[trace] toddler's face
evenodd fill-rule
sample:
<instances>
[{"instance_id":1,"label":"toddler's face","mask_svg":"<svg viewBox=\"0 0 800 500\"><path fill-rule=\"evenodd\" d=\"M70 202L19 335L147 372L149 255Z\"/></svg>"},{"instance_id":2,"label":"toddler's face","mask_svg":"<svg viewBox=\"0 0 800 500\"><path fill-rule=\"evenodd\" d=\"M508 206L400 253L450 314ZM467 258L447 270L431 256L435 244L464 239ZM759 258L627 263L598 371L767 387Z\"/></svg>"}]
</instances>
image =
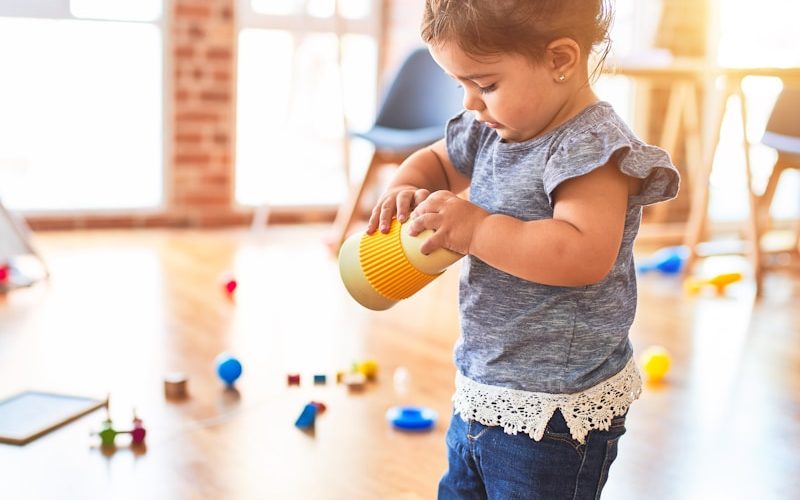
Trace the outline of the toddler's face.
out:
<instances>
[{"instance_id":1,"label":"toddler's face","mask_svg":"<svg viewBox=\"0 0 800 500\"><path fill-rule=\"evenodd\" d=\"M572 115L568 108L569 100L568 86L555 81L552 73L542 65L534 65L524 56L517 54L501 54L477 60L464 52L456 44L451 43L441 46L430 46L431 54L444 71L460 83L464 91L464 107L475 114L477 119L495 130L505 142L521 142L541 135L557 127Z\"/></svg>"}]
</instances>

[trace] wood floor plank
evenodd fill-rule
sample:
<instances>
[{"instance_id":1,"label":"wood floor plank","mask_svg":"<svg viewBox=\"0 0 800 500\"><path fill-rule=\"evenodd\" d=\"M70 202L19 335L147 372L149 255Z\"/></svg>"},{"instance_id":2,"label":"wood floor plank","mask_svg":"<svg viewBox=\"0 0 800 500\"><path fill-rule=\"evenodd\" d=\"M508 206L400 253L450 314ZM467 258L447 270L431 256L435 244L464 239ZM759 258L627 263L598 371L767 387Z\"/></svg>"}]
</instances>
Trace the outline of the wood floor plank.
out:
<instances>
[{"instance_id":1,"label":"wood floor plank","mask_svg":"<svg viewBox=\"0 0 800 500\"><path fill-rule=\"evenodd\" d=\"M392 499L435 498L437 481L446 466L444 440L453 386L452 346L457 337L457 265L412 298L380 313L364 310L348 296L339 279L337 265L323 244L325 226L274 226L258 236L243 230L194 231L168 230L41 232L35 239L53 274L50 281L0 295L0 399L26 389L102 397L111 394L111 413L119 427L126 427L134 407L148 428L146 451L122 447L105 454L89 431L98 430L104 413L95 412L21 447L0 444L0 498L114 499L119 498L188 499ZM648 386L629 414L628 427L603 498L612 500L726 498L795 499L800 485L800 284L796 273L768 273L763 300L756 302L749 281L730 286L726 296L686 296L678 279L646 274L640 282L640 303L631 338L638 352L652 344L664 345L671 352L673 367L665 384ZM438 411L440 422L432 433L408 434L392 430L384 418L387 408L400 404L426 405ZM380 363L379 379L356 394L335 383L335 373L364 358ZM235 354L244 366L235 391L226 391L214 371L214 358L223 351ZM164 400L163 376L175 370L187 374L190 398L180 402ZM328 409L318 417L313 434L293 427L304 405L313 399L324 402ZM218 279L227 270L239 280L233 301L228 299ZM286 387L288 372L302 373L302 387ZM313 373L328 374L327 385L313 386ZM397 369L408 372L407 384L394 384Z\"/></svg>"}]
</instances>

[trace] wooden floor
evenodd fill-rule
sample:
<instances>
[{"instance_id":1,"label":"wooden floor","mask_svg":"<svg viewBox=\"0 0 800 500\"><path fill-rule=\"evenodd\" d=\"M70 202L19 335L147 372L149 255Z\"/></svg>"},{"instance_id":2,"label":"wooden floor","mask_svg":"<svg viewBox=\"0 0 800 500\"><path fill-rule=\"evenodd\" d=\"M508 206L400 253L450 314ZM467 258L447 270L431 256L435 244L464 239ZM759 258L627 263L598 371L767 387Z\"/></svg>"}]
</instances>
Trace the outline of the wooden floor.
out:
<instances>
[{"instance_id":1,"label":"wooden floor","mask_svg":"<svg viewBox=\"0 0 800 500\"><path fill-rule=\"evenodd\" d=\"M26 389L102 397L111 394L111 414L120 426L126 425L134 406L148 428L146 450L103 451L91 435L105 417L101 409L23 446L0 445L0 499L434 499L437 482L445 467L444 435L449 419L454 372L450 351L458 333L455 267L410 300L382 313L367 311L352 301L340 283L335 260L325 251L322 226L276 226L259 235L243 231L95 231L38 233L34 239L52 271L51 280L0 296L0 399ZM685 297L678 279L648 274L641 279L639 311L631 336L636 350L660 343L672 352L673 368L665 384L648 386L629 414L628 427L603 498L609 500L670 499L800 499L800 276L788 272L767 275L765 297L755 303L751 282L731 285L726 296ZM441 420L432 433L408 434L392 430L383 417L388 407L400 404L425 405L437 410ZM313 373L333 374L364 358L380 362L380 378L357 395L334 383L313 387ZM214 357L225 350L238 356L245 370L234 391L224 390L214 371ZM190 398L182 403L164 399L162 377L175 370L188 374ZM293 426L304 405L313 399L328 405L311 434ZM217 280L223 271L233 271L239 282L234 301L227 298ZM285 381L287 372L301 372L302 387L288 388ZM407 370L406 384L395 383L398 368ZM742 265L738 260L715 263L723 268Z\"/></svg>"}]
</instances>

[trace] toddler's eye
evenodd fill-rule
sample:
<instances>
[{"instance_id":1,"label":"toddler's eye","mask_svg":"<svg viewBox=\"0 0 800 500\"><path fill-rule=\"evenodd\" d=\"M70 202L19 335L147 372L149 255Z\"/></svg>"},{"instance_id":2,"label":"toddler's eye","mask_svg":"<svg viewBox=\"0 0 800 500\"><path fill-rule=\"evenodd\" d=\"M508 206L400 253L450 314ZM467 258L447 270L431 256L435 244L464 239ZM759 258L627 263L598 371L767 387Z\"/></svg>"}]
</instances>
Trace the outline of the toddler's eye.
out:
<instances>
[{"instance_id":1,"label":"toddler's eye","mask_svg":"<svg viewBox=\"0 0 800 500\"><path fill-rule=\"evenodd\" d=\"M496 84L492 84L485 87L482 87L478 86L479 92L482 94L487 94L493 92L496 88Z\"/></svg>"}]
</instances>

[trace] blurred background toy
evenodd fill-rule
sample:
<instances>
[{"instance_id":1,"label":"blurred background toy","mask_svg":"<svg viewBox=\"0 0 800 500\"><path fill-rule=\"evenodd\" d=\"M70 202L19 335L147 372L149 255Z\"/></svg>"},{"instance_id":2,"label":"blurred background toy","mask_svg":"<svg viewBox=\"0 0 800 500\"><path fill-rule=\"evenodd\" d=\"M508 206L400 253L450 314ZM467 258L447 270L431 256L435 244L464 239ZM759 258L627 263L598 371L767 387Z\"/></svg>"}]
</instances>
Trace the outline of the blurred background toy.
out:
<instances>
[{"instance_id":1,"label":"blurred background toy","mask_svg":"<svg viewBox=\"0 0 800 500\"><path fill-rule=\"evenodd\" d=\"M437 415L435 411L429 408L417 406L396 406L389 409L386 414L387 420L391 423L393 427L400 430L415 431L423 431L432 429L435 425L437 419Z\"/></svg>"},{"instance_id":2,"label":"blurred background toy","mask_svg":"<svg viewBox=\"0 0 800 500\"><path fill-rule=\"evenodd\" d=\"M231 387L242 374L242 366L239 360L228 353L222 353L216 357L216 370L220 379L224 381L227 386Z\"/></svg>"},{"instance_id":3,"label":"blurred background toy","mask_svg":"<svg viewBox=\"0 0 800 500\"><path fill-rule=\"evenodd\" d=\"M410 374L408 369L404 366L400 366L395 369L393 373L393 384L395 392L400 396L404 396L408 393L410 385Z\"/></svg>"},{"instance_id":4,"label":"blurred background toy","mask_svg":"<svg viewBox=\"0 0 800 500\"><path fill-rule=\"evenodd\" d=\"M188 379L183 373L176 372L168 374L164 378L164 394L167 399L185 399L188 395Z\"/></svg>"},{"instance_id":5,"label":"blurred background toy","mask_svg":"<svg viewBox=\"0 0 800 500\"><path fill-rule=\"evenodd\" d=\"M373 360L365 360L354 363L354 372L362 373L368 381L373 381L377 379L378 367L377 361Z\"/></svg>"},{"instance_id":6,"label":"blurred background toy","mask_svg":"<svg viewBox=\"0 0 800 500\"><path fill-rule=\"evenodd\" d=\"M714 287L718 295L724 294L728 285L743 280L743 275L739 272L734 272L730 273L725 273L717 274L705 279L690 277L684 283L684 288L688 294L697 294L705 287L710 286Z\"/></svg>"},{"instance_id":7,"label":"blurred background toy","mask_svg":"<svg viewBox=\"0 0 800 500\"><path fill-rule=\"evenodd\" d=\"M239 284L231 272L224 272L220 277L220 282L225 292L228 296L232 296Z\"/></svg>"},{"instance_id":8,"label":"blurred background toy","mask_svg":"<svg viewBox=\"0 0 800 500\"><path fill-rule=\"evenodd\" d=\"M305 405L300 415L296 421L295 426L301 429L310 429L314 427L316 421L316 417L325 411L326 407L322 402L312 401Z\"/></svg>"},{"instance_id":9,"label":"blurred background toy","mask_svg":"<svg viewBox=\"0 0 800 500\"><path fill-rule=\"evenodd\" d=\"M671 363L671 358L668 351L662 346L657 345L653 345L644 350L640 358L640 364L647 380L651 382L657 382L663 380L669 370Z\"/></svg>"},{"instance_id":10,"label":"blurred background toy","mask_svg":"<svg viewBox=\"0 0 800 500\"><path fill-rule=\"evenodd\" d=\"M126 434L131 436L130 444L133 446L145 444L146 430L141 419L137 415L134 410L132 422L132 428L128 430L118 430L113 427L113 422L108 412L106 418L102 424L102 429L95 434L99 436L101 441L101 446L106 447L112 447L116 446L116 437L122 434Z\"/></svg>"},{"instance_id":11,"label":"blurred background toy","mask_svg":"<svg viewBox=\"0 0 800 500\"><path fill-rule=\"evenodd\" d=\"M317 406L312 403L307 403L304 407L300 415L296 421L295 426L302 429L307 429L312 428L315 424L315 419L318 411Z\"/></svg>"},{"instance_id":12,"label":"blurred background toy","mask_svg":"<svg viewBox=\"0 0 800 500\"><path fill-rule=\"evenodd\" d=\"M363 373L359 372L351 372L344 374L342 379L342 383L345 384L350 391L359 391L364 389L366 385L367 377Z\"/></svg>"},{"instance_id":13,"label":"blurred background toy","mask_svg":"<svg viewBox=\"0 0 800 500\"><path fill-rule=\"evenodd\" d=\"M681 272L689 254L688 248L684 246L673 246L660 249L637 265L637 272L644 273L654 271L658 271L665 274L676 274Z\"/></svg>"}]
</instances>

